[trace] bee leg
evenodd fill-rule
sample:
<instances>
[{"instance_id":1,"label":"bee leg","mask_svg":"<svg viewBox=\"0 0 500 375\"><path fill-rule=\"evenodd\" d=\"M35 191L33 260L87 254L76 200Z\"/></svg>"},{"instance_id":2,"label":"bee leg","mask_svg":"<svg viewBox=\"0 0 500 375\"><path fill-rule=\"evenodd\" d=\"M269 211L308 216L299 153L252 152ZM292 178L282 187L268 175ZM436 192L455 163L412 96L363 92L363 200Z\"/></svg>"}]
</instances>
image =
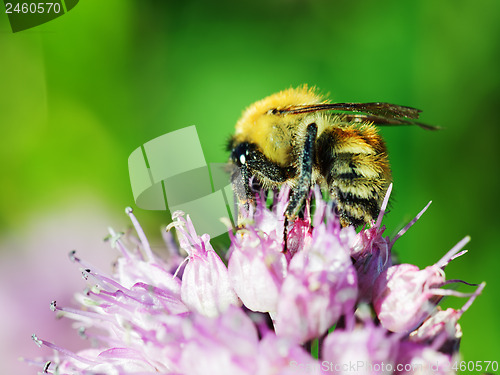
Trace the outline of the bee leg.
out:
<instances>
[{"instance_id":1,"label":"bee leg","mask_svg":"<svg viewBox=\"0 0 500 375\"><path fill-rule=\"evenodd\" d=\"M241 165L233 171L231 178L232 183L235 194L237 199L236 206L236 212L238 212L238 226L243 221L244 217L244 212L248 212L250 208L250 204L253 203L255 198L250 178L251 174L248 167L245 165Z\"/></svg>"},{"instance_id":2,"label":"bee leg","mask_svg":"<svg viewBox=\"0 0 500 375\"><path fill-rule=\"evenodd\" d=\"M291 221L296 217L303 204L306 197L310 190L312 174L312 170L314 159L314 149L317 133L317 125L313 123L307 126L304 146L299 157L300 165L299 165L297 186L291 190L291 194L288 206L285 213L286 217Z\"/></svg>"}]
</instances>

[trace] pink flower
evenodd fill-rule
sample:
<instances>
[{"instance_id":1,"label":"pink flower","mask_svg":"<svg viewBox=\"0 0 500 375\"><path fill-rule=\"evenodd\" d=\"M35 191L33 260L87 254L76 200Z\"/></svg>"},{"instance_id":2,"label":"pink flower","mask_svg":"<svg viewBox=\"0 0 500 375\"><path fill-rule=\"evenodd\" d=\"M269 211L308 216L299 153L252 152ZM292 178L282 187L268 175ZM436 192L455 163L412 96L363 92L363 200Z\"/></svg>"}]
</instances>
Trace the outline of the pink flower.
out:
<instances>
[{"instance_id":1,"label":"pink flower","mask_svg":"<svg viewBox=\"0 0 500 375\"><path fill-rule=\"evenodd\" d=\"M408 340L428 345L445 353L452 354L458 351L460 340L462 336L462 331L458 321L462 315L470 306L476 297L481 293L485 286L485 282L478 286L475 292L470 295L470 298L467 302L461 309L457 310L451 308L436 311L433 315L426 319L420 327L411 333ZM460 295L458 292L454 295ZM468 295L462 294L464 297Z\"/></svg>"},{"instance_id":2,"label":"pink flower","mask_svg":"<svg viewBox=\"0 0 500 375\"><path fill-rule=\"evenodd\" d=\"M352 247L351 253L358 276L359 290L359 300L362 302L371 302L373 297L373 289L375 281L379 276L382 273L392 266L391 251L392 247L398 238L399 238L420 218L427 209L431 202L406 226L392 240L388 237L382 237L386 227L381 225L392 189L392 183L389 187L376 222L371 228L360 231Z\"/></svg>"},{"instance_id":3,"label":"pink flower","mask_svg":"<svg viewBox=\"0 0 500 375\"><path fill-rule=\"evenodd\" d=\"M448 310L429 315L442 295L466 295L440 288L446 283L443 268L465 244L463 240L435 265L420 270L414 265L390 265L390 251L394 241L408 229L422 213L392 240L382 237L381 215L371 228L361 230L359 234L351 227L341 228L333 208L323 201L318 189L313 194L315 209L312 218L309 212L309 200L302 216L284 228L284 212L288 203L288 191L284 188L275 199L272 210L267 207L263 198L243 216L246 225L231 235L228 268L213 249L207 235L198 236L189 218L179 213L174 213L174 224L181 249L188 254L184 259L169 234L164 234L170 255L165 261L155 255L131 210L126 210L135 227L138 238L123 235L110 230L110 242L121 254L112 273L103 272L71 253L71 257L81 268L88 285L86 291L75 296L82 308L77 309L51 304L52 310L75 321L81 335L93 343L91 348L74 352L33 335L35 344L56 350L55 356L28 361L44 369L44 373L99 374L251 374L352 373L350 364L362 362L363 368L358 368L356 373L427 373L436 361L440 363L435 373L442 374L449 370L440 361L452 360L460 334L458 320L485 285L478 288L460 311ZM320 350L314 358L309 351L313 341ZM373 306L359 303L372 295ZM349 367L337 369L335 363Z\"/></svg>"},{"instance_id":4,"label":"pink flower","mask_svg":"<svg viewBox=\"0 0 500 375\"><path fill-rule=\"evenodd\" d=\"M5 229L0 240L0 299L2 307L0 326L0 341L2 345L2 373L19 375L34 374L36 370L19 361L19 357L29 358L53 353L47 349L42 350L32 343L30 336L35 331L42 335L56 340L63 346L78 349L86 348L88 343L72 332L72 321L55 319L53 314L47 307L55 295L64 304L72 303L74 293L83 286L79 271L69 262L67 255L69 250L76 248L82 250L102 268L109 268L111 263L116 259L116 254L102 241L107 225L117 219L116 215L108 212L103 208L102 202L89 197L80 199L76 196L64 206L52 205L41 210L20 228L15 231Z\"/></svg>"},{"instance_id":5,"label":"pink flower","mask_svg":"<svg viewBox=\"0 0 500 375\"><path fill-rule=\"evenodd\" d=\"M203 317L195 314L192 319L184 324L184 342L179 363L179 369L182 373L191 374L205 374L209 373L226 374L255 374L257 370L256 358L258 353L259 341L257 330L252 321L241 309L231 307L224 313L213 319Z\"/></svg>"},{"instance_id":6,"label":"pink flower","mask_svg":"<svg viewBox=\"0 0 500 375\"><path fill-rule=\"evenodd\" d=\"M188 262L185 268L182 276L181 295L182 300L189 308L207 316L217 316L221 312L225 311L230 305L239 305L241 304L233 289L230 282L227 268L210 244L208 234L198 237L189 216L184 220L182 212L178 211L173 214L174 221L169 227L176 227L181 248L188 253Z\"/></svg>"},{"instance_id":7,"label":"pink flower","mask_svg":"<svg viewBox=\"0 0 500 375\"><path fill-rule=\"evenodd\" d=\"M298 342L302 343L322 335L345 314L352 314L357 297L357 287L356 272L351 262L349 244L356 234L352 228L341 230L339 222L331 210L326 211L326 206L318 205L315 216L315 226L310 243L305 248L294 255L290 262L287 274L279 294L277 312L274 318L275 329L278 334L292 338Z\"/></svg>"},{"instance_id":8,"label":"pink flower","mask_svg":"<svg viewBox=\"0 0 500 375\"><path fill-rule=\"evenodd\" d=\"M266 334L260 343L257 358L258 369L255 374L260 375L275 374L286 375L308 374L312 372L308 370L317 369L320 367L320 363L309 354L304 348L292 341L274 334Z\"/></svg>"},{"instance_id":9,"label":"pink flower","mask_svg":"<svg viewBox=\"0 0 500 375\"><path fill-rule=\"evenodd\" d=\"M284 188L280 193L273 211L266 208L263 199L259 200L257 206L252 208L246 215L248 223L246 227L231 235L232 243L229 252L228 270L231 282L236 293L246 307L253 311L268 312L276 312L278 298L280 289L287 272L287 260L283 250L283 234L284 212L287 199Z\"/></svg>"},{"instance_id":10,"label":"pink flower","mask_svg":"<svg viewBox=\"0 0 500 375\"><path fill-rule=\"evenodd\" d=\"M373 304L379 320L384 327L394 332L408 332L414 330L433 312L438 301L444 294L453 295L454 291L439 289L446 282L443 268L469 240L467 236L452 249L436 264L421 270L416 265L403 264L390 267L377 278L373 290Z\"/></svg>"},{"instance_id":11,"label":"pink flower","mask_svg":"<svg viewBox=\"0 0 500 375\"><path fill-rule=\"evenodd\" d=\"M282 284L287 272L286 256L282 253L283 244L252 228L245 230L240 230L234 236L230 250L231 255L229 259L228 266L229 277L236 293L246 307L253 311L268 312L276 311L279 293Z\"/></svg>"},{"instance_id":12,"label":"pink flower","mask_svg":"<svg viewBox=\"0 0 500 375\"><path fill-rule=\"evenodd\" d=\"M382 327L376 327L372 322L358 326L352 330L337 329L326 337L323 346L323 360L328 362L328 371L340 374L391 374L395 366L397 356L399 347L399 337L391 336L389 332Z\"/></svg>"},{"instance_id":13,"label":"pink flower","mask_svg":"<svg viewBox=\"0 0 500 375\"><path fill-rule=\"evenodd\" d=\"M402 342L399 348L399 353L396 360L397 364L394 374L401 375L426 375L430 374L437 375L447 375L455 373L452 368L453 361L458 359L452 355L440 352L430 347L412 342Z\"/></svg>"}]
</instances>

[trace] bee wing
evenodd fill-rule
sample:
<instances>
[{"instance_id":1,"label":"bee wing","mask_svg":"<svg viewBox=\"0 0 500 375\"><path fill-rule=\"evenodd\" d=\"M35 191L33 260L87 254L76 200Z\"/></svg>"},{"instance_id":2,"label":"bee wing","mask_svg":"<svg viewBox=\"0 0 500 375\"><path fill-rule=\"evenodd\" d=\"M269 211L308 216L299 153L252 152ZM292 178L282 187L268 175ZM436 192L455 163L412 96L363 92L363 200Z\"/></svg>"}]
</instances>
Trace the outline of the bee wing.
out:
<instances>
[{"instance_id":1,"label":"bee wing","mask_svg":"<svg viewBox=\"0 0 500 375\"><path fill-rule=\"evenodd\" d=\"M333 111L360 112L363 114L346 114L346 118L351 121L369 121L379 125L415 125L428 130L436 130L440 128L425 124L413 120L418 119L421 110L412 107L402 106L386 103L375 102L373 103L327 103L290 107L279 110L278 112L296 114L320 111Z\"/></svg>"},{"instance_id":2,"label":"bee wing","mask_svg":"<svg viewBox=\"0 0 500 375\"><path fill-rule=\"evenodd\" d=\"M380 116L385 118L392 119L402 118L407 119L417 119L421 110L415 108L385 103L374 102L376 103L326 103L298 106L294 106L282 109L280 112L297 113L302 113L327 110L333 110L353 112L360 112L372 115Z\"/></svg>"},{"instance_id":3,"label":"bee wing","mask_svg":"<svg viewBox=\"0 0 500 375\"><path fill-rule=\"evenodd\" d=\"M440 130L442 127L425 124L416 121L401 119L391 119L380 116L360 114L345 114L344 117L347 121L358 122L371 122L377 125L388 126L409 125L413 125L418 126L426 130Z\"/></svg>"}]
</instances>

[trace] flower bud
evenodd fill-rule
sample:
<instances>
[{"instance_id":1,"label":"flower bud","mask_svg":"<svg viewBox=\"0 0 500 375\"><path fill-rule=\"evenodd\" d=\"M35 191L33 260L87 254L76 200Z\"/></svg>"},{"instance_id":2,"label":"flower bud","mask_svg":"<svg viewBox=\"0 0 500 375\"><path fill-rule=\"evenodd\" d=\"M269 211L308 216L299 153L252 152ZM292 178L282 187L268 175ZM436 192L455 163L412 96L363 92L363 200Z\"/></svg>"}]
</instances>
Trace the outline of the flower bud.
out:
<instances>
[{"instance_id":1,"label":"flower bud","mask_svg":"<svg viewBox=\"0 0 500 375\"><path fill-rule=\"evenodd\" d=\"M189 217L185 220L180 213L174 213L174 217L176 221L176 225L181 245L188 254L188 261L183 273L181 288L181 296L182 300L189 308L207 316L217 316L220 312L224 311L231 305L241 305L232 287L229 279L228 270L209 242L210 237L206 234L198 237Z\"/></svg>"},{"instance_id":2,"label":"flower bud","mask_svg":"<svg viewBox=\"0 0 500 375\"><path fill-rule=\"evenodd\" d=\"M356 327L353 331L347 330L337 329L326 337L323 344L323 360L329 362L333 367L330 371L343 374L364 374L368 375L377 374L392 374L398 351L399 342L397 337L393 336L389 336L387 331L381 327L377 327L372 324L368 324L362 327ZM349 366L346 368L338 367L334 368L335 365L340 366Z\"/></svg>"},{"instance_id":3,"label":"flower bud","mask_svg":"<svg viewBox=\"0 0 500 375\"><path fill-rule=\"evenodd\" d=\"M395 265L382 272L375 282L373 290L373 303L375 311L381 323L385 328L394 332L409 332L418 327L434 310L442 295L454 293L439 288L445 283L445 276L443 268L468 241L468 237L461 241L452 249L436 264L421 270L416 265L405 264Z\"/></svg>"},{"instance_id":4,"label":"flower bud","mask_svg":"<svg viewBox=\"0 0 500 375\"><path fill-rule=\"evenodd\" d=\"M468 308L474 300L482 291L486 283L481 283L473 294L467 295L456 292L452 294L462 296L471 296L466 303L461 309L457 310L450 308L444 310L440 310L424 321L420 327L411 333L409 337L410 341L416 342L431 346L438 349L442 352L449 354L454 354L458 352L460 342L462 335L462 331L458 321L462 315Z\"/></svg>"},{"instance_id":5,"label":"flower bud","mask_svg":"<svg viewBox=\"0 0 500 375\"><path fill-rule=\"evenodd\" d=\"M428 346L427 346L413 342L404 341L399 346L397 361L398 369L394 374L403 375L426 375L430 374L435 375L451 375L456 373L452 370L453 356L438 351Z\"/></svg>"},{"instance_id":6,"label":"flower bud","mask_svg":"<svg viewBox=\"0 0 500 375\"><path fill-rule=\"evenodd\" d=\"M287 265L285 256L282 252L282 244L268 238L263 234L258 233L253 229L246 231L240 231L236 233L230 250L231 254L228 265L229 278L236 293L246 307L253 311L268 312L276 311L278 296L284 278L286 274L286 269Z\"/></svg>"}]
</instances>

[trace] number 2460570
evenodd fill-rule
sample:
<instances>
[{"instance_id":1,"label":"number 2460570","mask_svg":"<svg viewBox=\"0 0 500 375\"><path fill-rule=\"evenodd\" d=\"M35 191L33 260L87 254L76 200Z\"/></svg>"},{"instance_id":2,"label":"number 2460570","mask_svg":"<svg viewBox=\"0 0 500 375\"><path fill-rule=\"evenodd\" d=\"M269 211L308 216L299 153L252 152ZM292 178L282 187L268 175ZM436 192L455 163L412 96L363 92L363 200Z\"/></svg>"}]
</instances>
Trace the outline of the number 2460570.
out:
<instances>
[{"instance_id":1,"label":"number 2460570","mask_svg":"<svg viewBox=\"0 0 500 375\"><path fill-rule=\"evenodd\" d=\"M10 3L6 3L6 13L10 14L13 13L25 13L23 14L29 13L33 14L37 13L41 14L46 13L61 13L61 3L53 3L49 2L43 3L32 3L20 3L14 4Z\"/></svg>"}]
</instances>

